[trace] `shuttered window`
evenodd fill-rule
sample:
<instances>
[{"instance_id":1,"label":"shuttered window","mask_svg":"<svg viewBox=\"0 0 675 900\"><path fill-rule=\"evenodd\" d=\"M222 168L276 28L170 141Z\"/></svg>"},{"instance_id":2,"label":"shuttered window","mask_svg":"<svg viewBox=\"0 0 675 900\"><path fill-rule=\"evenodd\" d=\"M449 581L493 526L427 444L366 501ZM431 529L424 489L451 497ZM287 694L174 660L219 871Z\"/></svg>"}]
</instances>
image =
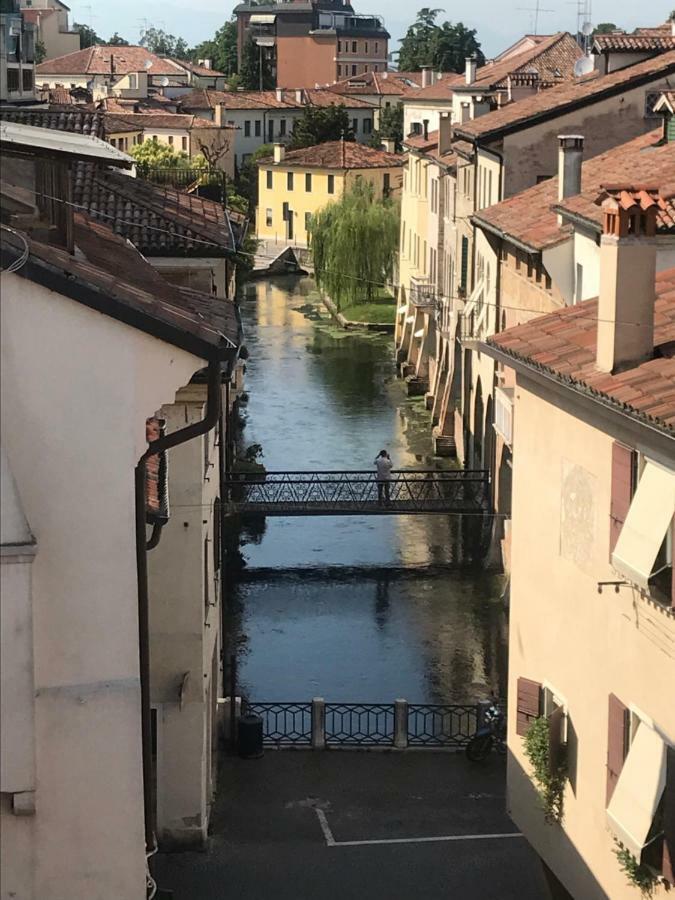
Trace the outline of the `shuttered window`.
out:
<instances>
[{"instance_id":1,"label":"shuttered window","mask_svg":"<svg viewBox=\"0 0 675 900\"><path fill-rule=\"evenodd\" d=\"M559 706L555 708L548 717L549 735L549 770L552 775L556 775L561 765L564 742L565 714L564 708Z\"/></svg>"},{"instance_id":2,"label":"shuttered window","mask_svg":"<svg viewBox=\"0 0 675 900\"><path fill-rule=\"evenodd\" d=\"M612 450L611 490L610 521L610 555L614 550L630 507L635 485L636 452L615 441Z\"/></svg>"},{"instance_id":3,"label":"shuttered window","mask_svg":"<svg viewBox=\"0 0 675 900\"><path fill-rule=\"evenodd\" d=\"M469 245L468 238L462 236L461 251L461 266L460 285L463 291L467 292L468 266L468 257Z\"/></svg>"},{"instance_id":4,"label":"shuttered window","mask_svg":"<svg viewBox=\"0 0 675 900\"><path fill-rule=\"evenodd\" d=\"M219 497L215 498L213 508L213 550L214 572L220 571L221 561L221 502Z\"/></svg>"},{"instance_id":5,"label":"shuttered window","mask_svg":"<svg viewBox=\"0 0 675 900\"><path fill-rule=\"evenodd\" d=\"M609 804L623 767L627 752L628 732L628 708L613 694L609 694L608 719L607 773L606 805Z\"/></svg>"},{"instance_id":6,"label":"shuttered window","mask_svg":"<svg viewBox=\"0 0 675 900\"><path fill-rule=\"evenodd\" d=\"M667 746L666 779L664 794L663 826L664 834L663 859L662 870L664 878L671 884L675 884L675 748Z\"/></svg>"},{"instance_id":7,"label":"shuttered window","mask_svg":"<svg viewBox=\"0 0 675 900\"><path fill-rule=\"evenodd\" d=\"M519 678L517 684L517 714L516 733L521 736L526 735L532 723L540 714L541 684L526 678Z\"/></svg>"}]
</instances>

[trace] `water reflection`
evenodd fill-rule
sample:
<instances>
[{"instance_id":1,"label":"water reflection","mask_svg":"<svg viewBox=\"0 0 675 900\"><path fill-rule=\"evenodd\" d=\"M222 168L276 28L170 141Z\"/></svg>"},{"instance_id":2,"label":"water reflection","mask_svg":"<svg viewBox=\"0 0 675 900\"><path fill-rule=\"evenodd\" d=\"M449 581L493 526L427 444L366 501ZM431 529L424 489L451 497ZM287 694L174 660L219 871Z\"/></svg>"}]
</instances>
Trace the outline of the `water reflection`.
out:
<instances>
[{"instance_id":1,"label":"water reflection","mask_svg":"<svg viewBox=\"0 0 675 900\"><path fill-rule=\"evenodd\" d=\"M480 573L447 569L460 559L467 526L453 516L269 518L263 527L244 535L247 569L233 588L232 626L241 648L240 672L249 694L263 700L302 700L318 693L333 700L384 701L403 695L412 701L464 701L502 690L505 667L505 623L498 581ZM316 300L312 279L274 279L247 286L241 305L250 358L247 366L248 416L244 443L261 443L269 470L371 469L376 452L386 446L399 467L438 467L440 463L432 457L428 415L421 399L409 399L394 374L392 341L389 336L346 333L335 328Z\"/></svg>"}]
</instances>

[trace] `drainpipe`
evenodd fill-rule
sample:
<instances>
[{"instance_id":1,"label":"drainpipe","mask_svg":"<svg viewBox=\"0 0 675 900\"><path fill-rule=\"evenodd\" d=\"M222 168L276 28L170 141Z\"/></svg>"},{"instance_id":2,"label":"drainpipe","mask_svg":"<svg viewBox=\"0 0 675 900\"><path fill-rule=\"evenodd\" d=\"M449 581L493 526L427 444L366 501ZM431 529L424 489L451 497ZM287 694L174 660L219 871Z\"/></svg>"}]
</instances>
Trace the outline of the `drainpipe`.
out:
<instances>
[{"instance_id":1,"label":"drainpipe","mask_svg":"<svg viewBox=\"0 0 675 900\"><path fill-rule=\"evenodd\" d=\"M212 430L218 423L221 411L221 388L222 368L220 362L210 361L208 367L207 411L204 419L151 442L137 464L135 471L135 499L136 555L138 586L139 654L141 695L142 753L145 832L146 852L155 850L155 814L152 798L152 738L150 685L149 606L147 552L159 543L162 528L154 529L149 542L146 535L146 462L149 457L187 442Z\"/></svg>"}]
</instances>

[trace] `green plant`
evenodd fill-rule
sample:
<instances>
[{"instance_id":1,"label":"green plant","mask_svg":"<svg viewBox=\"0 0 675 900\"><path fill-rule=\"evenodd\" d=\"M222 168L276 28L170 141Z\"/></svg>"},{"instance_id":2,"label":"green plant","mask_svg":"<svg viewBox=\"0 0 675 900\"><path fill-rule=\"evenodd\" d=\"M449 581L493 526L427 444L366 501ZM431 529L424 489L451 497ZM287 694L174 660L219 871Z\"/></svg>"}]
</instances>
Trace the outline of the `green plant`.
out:
<instances>
[{"instance_id":1,"label":"green plant","mask_svg":"<svg viewBox=\"0 0 675 900\"><path fill-rule=\"evenodd\" d=\"M545 717L539 717L532 724L525 737L525 753L532 767L534 780L543 806L546 822L562 822L564 791L567 774L567 762L565 749L561 747L557 759L552 760L549 727L549 720Z\"/></svg>"},{"instance_id":2,"label":"green plant","mask_svg":"<svg viewBox=\"0 0 675 900\"><path fill-rule=\"evenodd\" d=\"M650 868L642 863L619 841L615 838L615 846L614 851L621 869L625 874L629 882L640 890L644 897L652 897L655 889L658 883L658 878Z\"/></svg>"}]
</instances>

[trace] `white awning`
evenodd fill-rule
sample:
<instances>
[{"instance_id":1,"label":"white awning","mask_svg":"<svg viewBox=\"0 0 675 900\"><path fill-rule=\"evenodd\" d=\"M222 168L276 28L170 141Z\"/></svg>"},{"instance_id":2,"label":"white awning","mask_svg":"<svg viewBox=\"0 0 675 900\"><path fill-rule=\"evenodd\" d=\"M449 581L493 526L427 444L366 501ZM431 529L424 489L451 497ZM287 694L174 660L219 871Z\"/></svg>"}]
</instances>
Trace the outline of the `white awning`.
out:
<instances>
[{"instance_id":1,"label":"white awning","mask_svg":"<svg viewBox=\"0 0 675 900\"><path fill-rule=\"evenodd\" d=\"M675 472L648 461L640 479L628 513L612 556L612 563L615 569L636 585L646 589L658 554L675 512Z\"/></svg>"},{"instance_id":2,"label":"white awning","mask_svg":"<svg viewBox=\"0 0 675 900\"><path fill-rule=\"evenodd\" d=\"M476 284L474 289L463 309L461 314L466 320L471 315L484 288L484 278L480 278Z\"/></svg>"},{"instance_id":3,"label":"white awning","mask_svg":"<svg viewBox=\"0 0 675 900\"><path fill-rule=\"evenodd\" d=\"M253 14L250 18L250 24L257 25L274 25L276 17L276 15L266 14Z\"/></svg>"},{"instance_id":4,"label":"white awning","mask_svg":"<svg viewBox=\"0 0 675 900\"><path fill-rule=\"evenodd\" d=\"M640 722L607 810L610 827L620 841L638 860L645 845L665 786L666 774L666 746L658 733L644 723Z\"/></svg>"}]
</instances>

